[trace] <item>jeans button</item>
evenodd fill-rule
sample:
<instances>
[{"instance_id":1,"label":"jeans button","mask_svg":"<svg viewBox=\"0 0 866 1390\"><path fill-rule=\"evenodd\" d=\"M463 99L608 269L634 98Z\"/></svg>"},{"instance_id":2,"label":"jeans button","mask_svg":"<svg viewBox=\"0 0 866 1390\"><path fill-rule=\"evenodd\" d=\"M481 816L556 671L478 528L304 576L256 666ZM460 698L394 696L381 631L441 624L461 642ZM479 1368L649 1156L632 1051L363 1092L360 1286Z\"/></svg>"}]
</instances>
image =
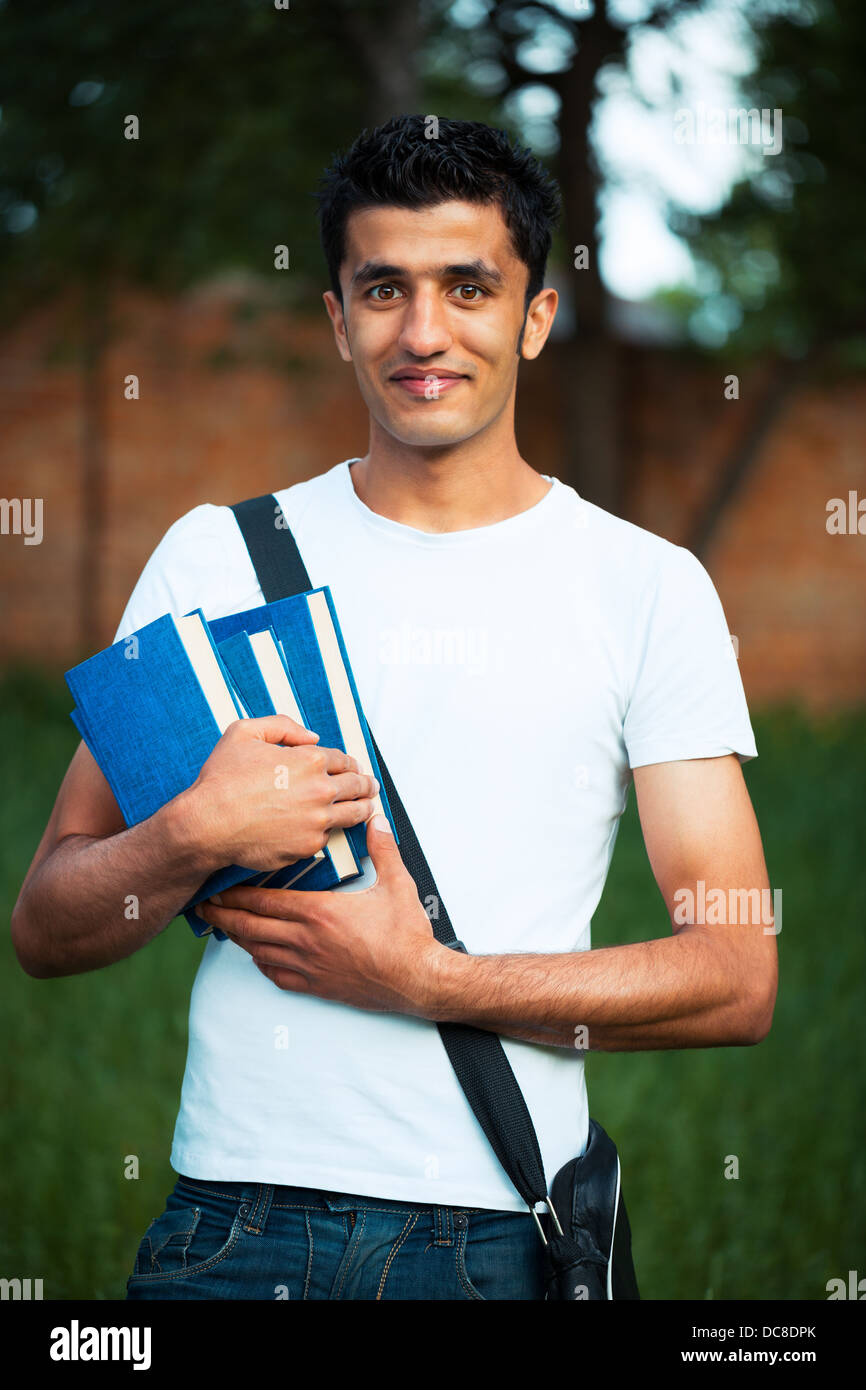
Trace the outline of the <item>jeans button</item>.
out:
<instances>
[{"instance_id":1,"label":"jeans button","mask_svg":"<svg viewBox=\"0 0 866 1390\"><path fill-rule=\"evenodd\" d=\"M461 1229L465 1228L468 1223L468 1219L466 1213L462 1212L455 1212L453 1218L454 1224L456 1228Z\"/></svg>"},{"instance_id":2,"label":"jeans button","mask_svg":"<svg viewBox=\"0 0 866 1390\"><path fill-rule=\"evenodd\" d=\"M245 1203L240 1206L239 1211L239 1216L246 1218L249 1214L250 1209L249 1204Z\"/></svg>"}]
</instances>

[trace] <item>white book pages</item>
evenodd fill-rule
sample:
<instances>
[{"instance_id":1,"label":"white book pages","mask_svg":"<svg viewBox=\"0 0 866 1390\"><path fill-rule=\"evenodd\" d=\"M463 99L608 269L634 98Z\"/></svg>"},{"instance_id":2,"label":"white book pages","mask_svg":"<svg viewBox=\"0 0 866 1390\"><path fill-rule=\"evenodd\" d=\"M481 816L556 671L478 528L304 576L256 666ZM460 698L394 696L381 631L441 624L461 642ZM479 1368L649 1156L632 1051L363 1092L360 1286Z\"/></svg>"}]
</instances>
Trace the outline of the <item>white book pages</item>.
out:
<instances>
[{"instance_id":1,"label":"white book pages","mask_svg":"<svg viewBox=\"0 0 866 1390\"><path fill-rule=\"evenodd\" d=\"M240 717L229 689L222 669L212 646L200 614L194 613L175 619L177 631L221 734Z\"/></svg>"},{"instance_id":2,"label":"white book pages","mask_svg":"<svg viewBox=\"0 0 866 1390\"><path fill-rule=\"evenodd\" d=\"M329 682L346 751L357 760L359 770L370 776L374 775L350 683L325 595L319 592L307 595L307 601ZM379 794L373 800L373 813L385 814Z\"/></svg>"}]
</instances>

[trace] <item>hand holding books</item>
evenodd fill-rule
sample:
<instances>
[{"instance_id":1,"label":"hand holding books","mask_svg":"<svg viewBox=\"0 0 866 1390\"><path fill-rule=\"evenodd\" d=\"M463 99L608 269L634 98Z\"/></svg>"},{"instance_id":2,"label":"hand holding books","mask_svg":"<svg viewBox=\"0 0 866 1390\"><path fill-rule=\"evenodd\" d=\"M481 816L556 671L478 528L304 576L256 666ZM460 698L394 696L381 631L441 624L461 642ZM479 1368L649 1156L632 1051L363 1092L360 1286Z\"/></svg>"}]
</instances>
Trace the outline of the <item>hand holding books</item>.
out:
<instances>
[{"instance_id":1,"label":"hand holding books","mask_svg":"<svg viewBox=\"0 0 866 1390\"><path fill-rule=\"evenodd\" d=\"M231 861L265 872L289 866L323 851L331 828L360 825L374 814L373 798L380 789L375 777L359 773L356 759L338 749L318 747L318 736L284 714L238 720L227 727L190 788L183 793L194 836L205 856L212 858L214 869Z\"/></svg>"},{"instance_id":2,"label":"hand holding books","mask_svg":"<svg viewBox=\"0 0 866 1390\"><path fill-rule=\"evenodd\" d=\"M196 936L212 930L194 911L195 905L240 881L319 892L360 877L366 850L365 822L373 812L385 813L397 834L387 799L330 592L326 586L208 622L199 608L178 619L167 613L65 673L77 705L70 715L110 785L128 827L147 818L172 799L187 794L219 864L182 910ZM280 739L262 736L265 721L285 718ZM314 850L303 858L294 858L303 846ZM302 829L305 814L314 822Z\"/></svg>"}]
</instances>

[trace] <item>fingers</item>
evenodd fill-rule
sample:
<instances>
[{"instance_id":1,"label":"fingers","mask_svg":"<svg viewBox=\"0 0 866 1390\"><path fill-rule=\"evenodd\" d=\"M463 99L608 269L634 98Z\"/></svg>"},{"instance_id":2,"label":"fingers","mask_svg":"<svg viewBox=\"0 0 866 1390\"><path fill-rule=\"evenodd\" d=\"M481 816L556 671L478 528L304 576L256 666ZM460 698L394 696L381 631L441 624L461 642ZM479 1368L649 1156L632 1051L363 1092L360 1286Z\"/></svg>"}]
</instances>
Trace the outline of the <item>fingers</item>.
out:
<instances>
[{"instance_id":1,"label":"fingers","mask_svg":"<svg viewBox=\"0 0 866 1390\"><path fill-rule=\"evenodd\" d=\"M338 749L323 747L315 751L325 755L325 760L323 770L334 777L345 773L359 775L359 767L356 759Z\"/></svg>"},{"instance_id":2,"label":"fingers","mask_svg":"<svg viewBox=\"0 0 866 1390\"><path fill-rule=\"evenodd\" d=\"M379 783L374 777L354 771L347 771L331 776L331 783L334 801L343 802L363 798L373 799L379 791Z\"/></svg>"},{"instance_id":3,"label":"fingers","mask_svg":"<svg viewBox=\"0 0 866 1390\"><path fill-rule=\"evenodd\" d=\"M336 802L332 808L330 816L333 827L346 828L365 822L373 815L377 808L373 799L360 799Z\"/></svg>"},{"instance_id":4,"label":"fingers","mask_svg":"<svg viewBox=\"0 0 866 1390\"><path fill-rule=\"evenodd\" d=\"M291 746L314 743L318 740L319 734L307 729L289 716L282 714L241 720L239 724L248 737L254 737L271 743Z\"/></svg>"}]
</instances>

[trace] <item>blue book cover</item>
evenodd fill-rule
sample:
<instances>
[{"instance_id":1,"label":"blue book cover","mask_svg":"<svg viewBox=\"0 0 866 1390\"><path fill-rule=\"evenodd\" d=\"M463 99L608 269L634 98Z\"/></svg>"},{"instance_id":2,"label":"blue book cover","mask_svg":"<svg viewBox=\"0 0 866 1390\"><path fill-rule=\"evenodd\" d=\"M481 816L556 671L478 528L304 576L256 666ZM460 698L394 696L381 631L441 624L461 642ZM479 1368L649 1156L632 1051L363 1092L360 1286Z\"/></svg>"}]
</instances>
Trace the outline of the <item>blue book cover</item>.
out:
<instances>
[{"instance_id":1,"label":"blue book cover","mask_svg":"<svg viewBox=\"0 0 866 1390\"><path fill-rule=\"evenodd\" d=\"M309 726L320 735L319 744L347 751L320 644L331 630L336 641L352 710L360 728L370 768L380 785L379 800L399 843L399 838L387 797L332 597L327 586L322 587L210 621L209 626L217 644L241 630L253 634L271 626L283 652ZM366 855L366 829L364 823L347 829L346 833L359 860ZM322 604L326 606L329 622L323 623Z\"/></svg>"},{"instance_id":2,"label":"blue book cover","mask_svg":"<svg viewBox=\"0 0 866 1390\"><path fill-rule=\"evenodd\" d=\"M245 712L233 691L200 610L177 621L169 613L142 628L131 638L125 638L64 673L76 703L72 719L107 780L127 825L138 824L192 784L227 726ZM197 903L221 890L260 875L259 871L231 864L212 873L182 910L185 914ZM194 931L200 935L212 929L198 918Z\"/></svg>"},{"instance_id":3,"label":"blue book cover","mask_svg":"<svg viewBox=\"0 0 866 1390\"><path fill-rule=\"evenodd\" d=\"M241 699L251 717L260 717L276 713L268 688L252 647L248 632L242 631L217 643L217 649Z\"/></svg>"}]
</instances>

